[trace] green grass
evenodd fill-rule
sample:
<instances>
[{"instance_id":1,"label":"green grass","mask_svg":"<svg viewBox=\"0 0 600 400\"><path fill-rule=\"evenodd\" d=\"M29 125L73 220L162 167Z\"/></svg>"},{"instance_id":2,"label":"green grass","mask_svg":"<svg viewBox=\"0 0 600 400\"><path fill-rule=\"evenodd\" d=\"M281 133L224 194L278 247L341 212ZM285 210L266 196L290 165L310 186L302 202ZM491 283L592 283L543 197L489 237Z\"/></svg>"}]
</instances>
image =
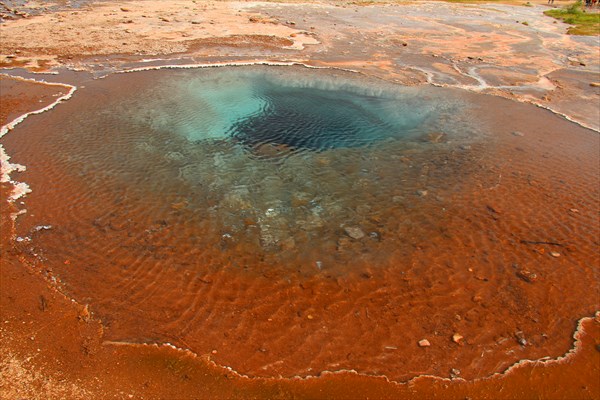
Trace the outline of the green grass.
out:
<instances>
[{"instance_id":1,"label":"green grass","mask_svg":"<svg viewBox=\"0 0 600 400\"><path fill-rule=\"evenodd\" d=\"M585 13L581 7L581 1L579 0L578 1L563 9L556 9L545 11L544 14L553 17L573 26L568 29L567 33L574 35L600 35L600 13Z\"/></svg>"}]
</instances>

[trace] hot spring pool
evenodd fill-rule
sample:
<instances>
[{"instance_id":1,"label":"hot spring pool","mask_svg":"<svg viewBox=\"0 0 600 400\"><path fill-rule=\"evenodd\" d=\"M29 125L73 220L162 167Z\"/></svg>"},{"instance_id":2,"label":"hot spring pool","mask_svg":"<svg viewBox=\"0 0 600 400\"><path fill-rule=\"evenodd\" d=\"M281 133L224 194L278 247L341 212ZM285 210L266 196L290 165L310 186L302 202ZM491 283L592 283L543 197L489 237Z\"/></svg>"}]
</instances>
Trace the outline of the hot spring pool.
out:
<instances>
[{"instance_id":1,"label":"hot spring pool","mask_svg":"<svg viewBox=\"0 0 600 400\"><path fill-rule=\"evenodd\" d=\"M597 263L598 220L589 199L597 199L598 155L598 135L538 108L496 97L437 87L405 87L347 72L293 67L256 66L162 70L117 74L81 82L75 96L46 113L29 117L1 140L12 160L28 167L13 177L28 183L33 191L24 199L27 212L17 218L16 231L24 256L64 293L85 305L102 321L106 340L133 342L169 342L253 376L308 376L327 370L350 369L402 381L422 373L444 376L454 367L467 379L497 372L520 359L564 353L571 344L572 327L567 317L556 323L555 315L587 315L591 312L579 298L594 297L593 281ZM523 347L512 337L521 330L531 345ZM450 340L457 331L466 339L463 347ZM427 337L432 348L422 349L416 343ZM535 274L536 283L522 280Z\"/></svg>"},{"instance_id":2,"label":"hot spring pool","mask_svg":"<svg viewBox=\"0 0 600 400\"><path fill-rule=\"evenodd\" d=\"M439 179L424 175L424 169L442 168L443 152L462 151L481 138L482 132L470 116L473 105L453 92L439 89L395 87L383 82L355 78L349 74L313 71L296 68L220 68L172 72L166 80L149 79L92 105L85 107L65 125L60 123L65 149L71 159L79 158L82 170L97 171L88 177L90 184L99 179L98 171L111 174L113 181L129 186L126 190L139 189L158 199L151 207L171 207L166 198L175 198L181 212L189 215L184 226L199 218L205 236L216 238L224 250L241 246L256 253L313 254L313 263L324 264L313 251L325 245L338 247L340 239L364 240L365 245L382 240L384 223L373 219L379 214L425 202L422 198L433 187L440 189L446 186L441 172ZM77 143L78 151L66 149ZM399 221L411 225L410 220L405 217Z\"/></svg>"}]
</instances>

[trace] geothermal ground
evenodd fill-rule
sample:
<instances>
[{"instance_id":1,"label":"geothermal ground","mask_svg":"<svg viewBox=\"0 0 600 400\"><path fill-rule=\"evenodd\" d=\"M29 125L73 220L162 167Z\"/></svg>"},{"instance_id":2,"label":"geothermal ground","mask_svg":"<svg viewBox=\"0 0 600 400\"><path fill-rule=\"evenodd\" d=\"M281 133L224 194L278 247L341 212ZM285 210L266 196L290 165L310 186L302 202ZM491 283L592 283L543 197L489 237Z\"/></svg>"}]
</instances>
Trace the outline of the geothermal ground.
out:
<instances>
[{"instance_id":1,"label":"geothermal ground","mask_svg":"<svg viewBox=\"0 0 600 400\"><path fill-rule=\"evenodd\" d=\"M543 15L547 2L475 4L432 2L219 2L149 0L125 2L95 1L5 1L0 4L0 124L2 128L0 348L0 393L3 398L282 398L599 399L600 331L598 289L600 75L599 36L566 36L567 25ZM199 66L273 64L307 75L306 66L340 77L354 76L373 85L436 86L461 90L480 107L471 125L494 126L494 137L472 143L449 141L440 133L421 138L428 151L402 148L392 159L421 185L391 197L401 212L420 216L428 225L418 229L387 224L403 215L354 205L356 219L364 215L373 230L343 227L319 249L358 272L346 275L310 258L311 269L286 270L296 259L268 255L253 261L253 250L237 242L215 243L219 250L204 257L216 265L246 264L242 270L212 267L200 274L191 268L197 254L163 239L177 236L176 226L192 219L189 198L170 197L165 218L145 224L144 212L153 207L152 191L143 192L145 203L134 209L99 190L115 183L92 170L94 191L89 176L72 174L68 149L81 150L53 128L59 122L123 93ZM460 202L442 189L446 171L463 173ZM322 154L315 159L325 173L338 173L331 167L340 161ZM371 194L377 190L368 179L356 179L352 191ZM281 245L287 252L310 247L299 235ZM242 204L238 192L229 192L219 204L235 208ZM405 228L414 242L398 244L386 239ZM388 168L380 154L370 151L368 168ZM407 269L375 268L367 255L378 254L377 263L412 266ZM94 142L103 158L111 158L112 142ZM312 204L306 193L291 200L299 209ZM259 217L245 220L243 230L261 226ZM178 149L165 163L180 163ZM259 155L269 157L273 149L260 148ZM175 260L167 268L155 260ZM378 240L362 243L362 235ZM154 143L143 143L146 152Z\"/></svg>"}]
</instances>

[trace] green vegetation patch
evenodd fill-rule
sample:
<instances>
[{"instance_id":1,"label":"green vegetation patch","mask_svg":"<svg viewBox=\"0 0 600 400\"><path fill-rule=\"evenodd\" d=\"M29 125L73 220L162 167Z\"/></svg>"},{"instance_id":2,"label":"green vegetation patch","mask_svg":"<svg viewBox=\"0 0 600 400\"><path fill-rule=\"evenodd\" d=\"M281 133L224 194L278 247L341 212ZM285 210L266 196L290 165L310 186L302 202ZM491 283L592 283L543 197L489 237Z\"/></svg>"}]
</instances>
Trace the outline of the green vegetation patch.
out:
<instances>
[{"instance_id":1,"label":"green vegetation patch","mask_svg":"<svg viewBox=\"0 0 600 400\"><path fill-rule=\"evenodd\" d=\"M545 11L544 14L555 18L569 24L574 25L567 30L567 34L578 35L600 35L600 13L587 13L583 11L581 1L578 0L577 2L563 9L556 9Z\"/></svg>"}]
</instances>

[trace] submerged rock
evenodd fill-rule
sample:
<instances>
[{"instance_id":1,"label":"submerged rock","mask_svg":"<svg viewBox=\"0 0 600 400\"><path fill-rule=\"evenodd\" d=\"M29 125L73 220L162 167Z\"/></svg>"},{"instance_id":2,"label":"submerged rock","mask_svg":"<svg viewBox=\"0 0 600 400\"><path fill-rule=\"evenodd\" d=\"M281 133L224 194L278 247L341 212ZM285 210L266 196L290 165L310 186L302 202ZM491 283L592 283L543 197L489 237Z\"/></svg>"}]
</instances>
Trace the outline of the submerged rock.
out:
<instances>
[{"instance_id":1,"label":"submerged rock","mask_svg":"<svg viewBox=\"0 0 600 400\"><path fill-rule=\"evenodd\" d=\"M295 208L298 207L307 206L312 199L312 197L310 194L303 192L293 192L291 198L291 206Z\"/></svg>"},{"instance_id":2,"label":"submerged rock","mask_svg":"<svg viewBox=\"0 0 600 400\"><path fill-rule=\"evenodd\" d=\"M347 235L352 238L356 240L360 240L366 236L364 232L361 228L357 227L344 227L344 230Z\"/></svg>"},{"instance_id":3,"label":"submerged rock","mask_svg":"<svg viewBox=\"0 0 600 400\"><path fill-rule=\"evenodd\" d=\"M514 335L518 343L522 346L526 346L528 343L528 342L525 338L524 333L521 331L516 331Z\"/></svg>"},{"instance_id":4,"label":"submerged rock","mask_svg":"<svg viewBox=\"0 0 600 400\"><path fill-rule=\"evenodd\" d=\"M320 228L324 226L325 222L319 215L318 213L312 212L313 213L309 214L305 222L304 227L307 229L311 229Z\"/></svg>"},{"instance_id":5,"label":"submerged rock","mask_svg":"<svg viewBox=\"0 0 600 400\"><path fill-rule=\"evenodd\" d=\"M281 202L272 202L269 206L262 214L258 216L258 226L260 230L260 243L264 250L271 251L279 250L283 247L289 249L295 247L295 241L288 239L292 238L290 231L287 216L287 211Z\"/></svg>"},{"instance_id":6,"label":"submerged rock","mask_svg":"<svg viewBox=\"0 0 600 400\"><path fill-rule=\"evenodd\" d=\"M522 280L526 282L531 283L535 282L538 278L537 274L533 272L526 269L522 269L518 271L517 271L516 275Z\"/></svg>"},{"instance_id":7,"label":"submerged rock","mask_svg":"<svg viewBox=\"0 0 600 400\"><path fill-rule=\"evenodd\" d=\"M245 210L251 209L252 205L249 198L250 194L248 189L244 187L239 187L241 188L236 188L228 193L227 192L221 202L220 206L225 207L230 209Z\"/></svg>"},{"instance_id":8,"label":"submerged rock","mask_svg":"<svg viewBox=\"0 0 600 400\"><path fill-rule=\"evenodd\" d=\"M431 143L443 143L447 142L447 134L443 132L432 132L426 135L426 141L430 142Z\"/></svg>"},{"instance_id":9,"label":"submerged rock","mask_svg":"<svg viewBox=\"0 0 600 400\"><path fill-rule=\"evenodd\" d=\"M170 161L180 161L184 159L185 157L182 153L178 152L168 152L165 156L166 159Z\"/></svg>"}]
</instances>

